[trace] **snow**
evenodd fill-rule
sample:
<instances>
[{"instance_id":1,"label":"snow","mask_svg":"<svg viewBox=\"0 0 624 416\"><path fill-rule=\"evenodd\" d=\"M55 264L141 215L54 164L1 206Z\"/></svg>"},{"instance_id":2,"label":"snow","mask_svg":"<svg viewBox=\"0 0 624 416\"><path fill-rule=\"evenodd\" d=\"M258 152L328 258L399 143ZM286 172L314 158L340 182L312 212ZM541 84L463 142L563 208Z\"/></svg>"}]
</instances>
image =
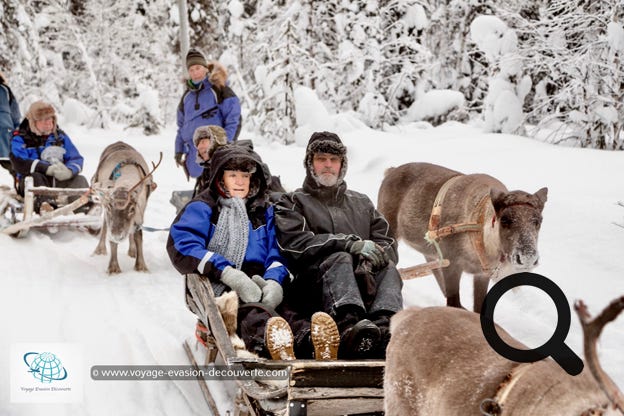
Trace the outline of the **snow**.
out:
<instances>
[{"instance_id":1,"label":"snow","mask_svg":"<svg viewBox=\"0 0 624 416\"><path fill-rule=\"evenodd\" d=\"M446 90L430 90L412 104L403 119L403 121L419 121L445 114L453 109L463 107L465 100L462 92L445 89Z\"/></svg>"},{"instance_id":2,"label":"snow","mask_svg":"<svg viewBox=\"0 0 624 416\"><path fill-rule=\"evenodd\" d=\"M92 365L187 365L182 342L194 332L195 316L185 307L182 278L172 267L165 250L167 232L144 232L145 258L151 273L133 272L133 260L126 256L126 242L119 248L122 273L111 277L105 272L109 258L91 256L98 238L78 231L61 231L53 235L33 231L20 240L0 234L0 262L3 272L0 281L0 334L0 374L0 414L20 415L192 415L209 414L196 381L93 381L88 374ZM421 123L404 124L379 131L362 127L351 114L330 115L328 119L312 117L315 110L310 94L303 91L310 117L305 117L308 129L336 131L348 147L349 169L346 178L350 188L363 192L375 201L385 168L415 161L428 161L467 173L483 172L497 177L510 188L534 192L546 185L549 191L539 245L541 260L535 272L549 277L561 287L570 302L583 298L594 315L624 291L624 264L621 259L624 230L613 223L623 221L624 210L615 203L624 197L624 185L620 179L623 153L554 146L519 136L485 133L473 126L453 122L434 128ZM12 344L29 342L72 343L82 347L84 359L84 397L79 404L10 404L8 356ZM91 178L103 147L122 138L142 152L148 162L157 160L161 150L165 157L155 176L158 187L149 200L144 224L155 228L169 226L176 213L168 201L173 190L192 188L174 162L173 147L175 128L173 123L154 136L144 137L139 130L116 126L107 132L69 123L60 126L68 133L85 158L85 177ZM552 334L556 320L552 300L531 288L521 288L504 295L496 310L496 320L523 343L537 346ZM289 191L300 186L304 177L303 162L305 147L301 144L285 146L243 131L240 139L253 138L257 150ZM624 389L624 317L605 327L598 346L603 366L620 387ZM404 282L404 306L442 305L445 301L432 276ZM566 343L582 357L582 335L574 312ZM424 262L424 257L400 243L400 268ZM461 288L464 305L471 307L471 278L464 277ZM0 171L0 184L11 185L8 173ZM223 394L219 394L220 407L228 407Z\"/></svg>"}]
</instances>

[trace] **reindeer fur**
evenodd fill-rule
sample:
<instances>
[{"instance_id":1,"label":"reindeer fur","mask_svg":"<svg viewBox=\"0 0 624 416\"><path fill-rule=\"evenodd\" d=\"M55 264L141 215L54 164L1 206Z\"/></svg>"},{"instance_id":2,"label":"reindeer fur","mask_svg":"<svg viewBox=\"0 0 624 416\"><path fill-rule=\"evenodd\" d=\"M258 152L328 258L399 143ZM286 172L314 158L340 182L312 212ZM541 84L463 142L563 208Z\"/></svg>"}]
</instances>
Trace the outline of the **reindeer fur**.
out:
<instances>
[{"instance_id":1,"label":"reindeer fur","mask_svg":"<svg viewBox=\"0 0 624 416\"><path fill-rule=\"evenodd\" d=\"M450 261L450 266L443 269L435 269L434 274L449 306L461 306L459 291L460 276L465 272L474 275L474 310L479 311L486 293L490 279L498 279L512 273L531 270L538 262L537 240L542 218L541 214L547 198L547 188L542 188L534 194L518 191L510 191L498 180L486 174L465 175L443 167L426 163L410 163L398 167L388 169L379 191L378 208L388 221L393 234L424 255L427 261L436 261L439 257L434 246L425 240L433 205L440 189L451 177L460 176L450 186L442 203L440 227L463 223L476 223L478 215L477 209L483 199L488 198L485 202L482 228L484 248L484 255L480 257L473 244L474 232L463 232L440 238L439 245L444 257ZM484 258L489 270L481 266Z\"/></svg>"}]
</instances>

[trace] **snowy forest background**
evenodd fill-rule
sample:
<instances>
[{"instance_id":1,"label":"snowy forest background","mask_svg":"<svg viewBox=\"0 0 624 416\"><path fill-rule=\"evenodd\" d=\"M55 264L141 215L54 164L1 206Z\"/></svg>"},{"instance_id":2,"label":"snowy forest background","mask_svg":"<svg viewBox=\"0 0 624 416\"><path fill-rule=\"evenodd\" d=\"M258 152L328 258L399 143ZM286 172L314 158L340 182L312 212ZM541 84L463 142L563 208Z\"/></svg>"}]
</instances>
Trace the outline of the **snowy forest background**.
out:
<instances>
[{"instance_id":1,"label":"snowy forest background","mask_svg":"<svg viewBox=\"0 0 624 416\"><path fill-rule=\"evenodd\" d=\"M335 2L312 0L187 0L191 45L202 49L210 59L219 59L230 71L230 84L242 100L244 128L282 143L293 143L296 125L293 92L298 85L314 89L330 112L352 112L370 127L379 128L401 122L424 120L436 125L449 120L481 120L486 131L535 135L550 142L604 149L624 149L623 108L624 5L621 0L525 0L342 0ZM174 119L185 73L179 38L180 16L176 0L0 0L0 65L24 111L31 102L43 97L88 127L107 127L112 122L142 128L146 134L154 134ZM455 105L442 111L426 111L416 104L428 94L451 94Z\"/></svg>"}]
</instances>

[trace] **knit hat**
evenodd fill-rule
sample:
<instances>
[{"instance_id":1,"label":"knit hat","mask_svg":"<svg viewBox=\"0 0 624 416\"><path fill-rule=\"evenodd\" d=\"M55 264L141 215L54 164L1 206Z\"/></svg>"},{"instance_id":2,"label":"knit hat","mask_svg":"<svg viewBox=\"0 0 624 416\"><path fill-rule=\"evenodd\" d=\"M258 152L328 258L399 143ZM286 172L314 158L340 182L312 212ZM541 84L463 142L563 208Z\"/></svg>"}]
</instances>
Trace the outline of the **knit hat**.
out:
<instances>
[{"instance_id":1,"label":"knit hat","mask_svg":"<svg viewBox=\"0 0 624 416\"><path fill-rule=\"evenodd\" d=\"M186 63L187 69L194 65L201 65L208 68L208 64L203 54L197 49L191 48L188 52L186 56Z\"/></svg>"},{"instance_id":2,"label":"knit hat","mask_svg":"<svg viewBox=\"0 0 624 416\"><path fill-rule=\"evenodd\" d=\"M55 129L56 127L56 114L53 106L41 100L33 103L30 107L26 115L29 122L29 126L32 131L37 134L42 134L36 129L35 122L37 121L44 120L51 117L54 119Z\"/></svg>"},{"instance_id":3,"label":"knit hat","mask_svg":"<svg viewBox=\"0 0 624 416\"><path fill-rule=\"evenodd\" d=\"M313 161L314 154L319 153L325 153L337 155L341 157L342 164L339 175L339 182L343 179L346 174L347 166L347 150L337 134L330 132L324 131L313 133L309 140L306 150L306 155L304 161L304 165L309 175L314 176Z\"/></svg>"}]
</instances>

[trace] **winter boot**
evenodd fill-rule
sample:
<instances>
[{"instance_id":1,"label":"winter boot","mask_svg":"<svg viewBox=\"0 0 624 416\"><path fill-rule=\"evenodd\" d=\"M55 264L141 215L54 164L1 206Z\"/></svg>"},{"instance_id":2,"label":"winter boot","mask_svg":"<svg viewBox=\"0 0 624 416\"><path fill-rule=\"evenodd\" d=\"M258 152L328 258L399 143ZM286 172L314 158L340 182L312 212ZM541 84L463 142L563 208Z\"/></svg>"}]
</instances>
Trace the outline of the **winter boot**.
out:
<instances>
[{"instance_id":1,"label":"winter boot","mask_svg":"<svg viewBox=\"0 0 624 416\"><path fill-rule=\"evenodd\" d=\"M380 334L380 329L368 319L362 319L354 325L343 332L341 338L339 356L345 359L360 359L373 358L375 351L379 348Z\"/></svg>"},{"instance_id":2,"label":"winter boot","mask_svg":"<svg viewBox=\"0 0 624 416\"><path fill-rule=\"evenodd\" d=\"M314 356L316 360L336 360L338 356L338 350L340 342L340 337L337 325L329 314L322 312L316 312L311 319L311 340L314 347Z\"/></svg>"},{"instance_id":3,"label":"winter boot","mask_svg":"<svg viewBox=\"0 0 624 416\"><path fill-rule=\"evenodd\" d=\"M375 316L371 317L372 322L379 328L380 332L380 339L377 350L373 354L374 358L385 359L387 346L390 341L391 334L390 333L390 319L393 313L383 311L385 312L380 313Z\"/></svg>"},{"instance_id":4,"label":"winter boot","mask_svg":"<svg viewBox=\"0 0 624 416\"><path fill-rule=\"evenodd\" d=\"M294 360L295 358L293 347L294 347L294 337L291 329L287 321L280 317L271 317L267 322L265 332L265 340L266 346L273 360Z\"/></svg>"}]
</instances>

